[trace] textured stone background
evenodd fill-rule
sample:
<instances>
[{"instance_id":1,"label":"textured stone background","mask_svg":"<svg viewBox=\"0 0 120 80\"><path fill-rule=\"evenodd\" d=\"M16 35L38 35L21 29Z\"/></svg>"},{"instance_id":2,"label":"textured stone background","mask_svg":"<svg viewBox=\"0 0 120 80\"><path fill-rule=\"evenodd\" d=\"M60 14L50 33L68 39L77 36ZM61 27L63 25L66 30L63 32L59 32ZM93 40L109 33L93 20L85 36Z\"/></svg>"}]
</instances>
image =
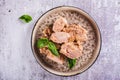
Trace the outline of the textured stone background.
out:
<instances>
[{"instance_id":1,"label":"textured stone background","mask_svg":"<svg viewBox=\"0 0 120 80\"><path fill-rule=\"evenodd\" d=\"M120 0L0 0L0 80L120 80L120 29ZM68 77L62 77L51 74L41 68L36 61L32 53L30 45L31 32L36 21L43 13L52 8L57 6L61 6L63 5L67 5L79 7L87 12L95 19L98 24L102 34L102 48L100 54L100 55L94 65L89 69L83 73L76 76ZM25 13L29 14L33 17L33 21L28 24L24 24L19 21L18 18Z\"/></svg>"}]
</instances>

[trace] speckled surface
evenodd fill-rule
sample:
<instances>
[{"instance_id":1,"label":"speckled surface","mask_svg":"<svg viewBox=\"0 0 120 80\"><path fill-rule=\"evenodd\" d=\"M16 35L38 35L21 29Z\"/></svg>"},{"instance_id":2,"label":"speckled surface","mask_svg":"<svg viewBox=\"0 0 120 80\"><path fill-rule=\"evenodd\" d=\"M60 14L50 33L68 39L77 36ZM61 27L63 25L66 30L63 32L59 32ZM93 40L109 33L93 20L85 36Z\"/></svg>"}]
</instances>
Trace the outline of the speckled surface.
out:
<instances>
[{"instance_id":1,"label":"speckled surface","mask_svg":"<svg viewBox=\"0 0 120 80\"><path fill-rule=\"evenodd\" d=\"M106 80L120 80L120 29L120 0L0 0L0 80L57 80ZM93 66L83 73L75 76L69 77L63 77L54 75L49 73L40 67L38 63L36 61L32 53L30 44L31 34L34 25L37 20L43 13L52 8L57 6L61 6L64 5L75 6L84 10L90 14L96 21L99 27L102 34L102 48L99 56L97 60ZM33 17L33 21L28 24L25 24L19 21L18 18L25 13L29 14Z\"/></svg>"}]
</instances>

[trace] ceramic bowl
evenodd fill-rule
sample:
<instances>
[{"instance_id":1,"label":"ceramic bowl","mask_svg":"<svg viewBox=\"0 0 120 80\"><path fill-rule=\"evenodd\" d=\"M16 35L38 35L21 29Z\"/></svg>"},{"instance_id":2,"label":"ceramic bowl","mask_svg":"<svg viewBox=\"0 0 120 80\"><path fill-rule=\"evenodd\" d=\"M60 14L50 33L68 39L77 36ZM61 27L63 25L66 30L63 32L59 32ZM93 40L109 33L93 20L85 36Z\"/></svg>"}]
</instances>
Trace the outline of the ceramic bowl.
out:
<instances>
[{"instance_id":1,"label":"ceramic bowl","mask_svg":"<svg viewBox=\"0 0 120 80\"><path fill-rule=\"evenodd\" d=\"M49 72L50 72L57 75L64 76L70 76L78 74L83 72L89 68L92 66L90 65L93 65L97 58L100 52L101 44L101 38L100 31L97 24L96 23L93 19L94 18L90 17L90 15L84 11L78 8L70 6L61 6L51 9L45 13L39 18L34 27L32 32L31 43L32 50L34 55L36 59L39 64L40 65L46 70ZM89 62L89 63L85 65L82 69L76 71L68 72L61 72L54 70L48 66L44 64L44 63L41 59L35 48L35 43L36 39L35 41L35 36L37 32L37 30L39 26L39 24L43 21L46 16L51 14L56 11L60 11L61 10L68 10L75 11L81 14L88 19L90 23L91 23L93 28L94 28L94 30L96 37L96 47L94 51L94 55L92 55L92 57Z\"/></svg>"}]
</instances>

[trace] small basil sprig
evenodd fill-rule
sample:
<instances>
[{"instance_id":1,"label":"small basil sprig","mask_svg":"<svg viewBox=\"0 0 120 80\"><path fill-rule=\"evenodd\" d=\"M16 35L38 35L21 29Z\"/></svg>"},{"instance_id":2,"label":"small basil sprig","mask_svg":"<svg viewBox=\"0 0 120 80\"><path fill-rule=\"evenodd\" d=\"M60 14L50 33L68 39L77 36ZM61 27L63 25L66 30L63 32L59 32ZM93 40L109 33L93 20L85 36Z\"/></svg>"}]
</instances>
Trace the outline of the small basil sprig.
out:
<instances>
[{"instance_id":1,"label":"small basil sprig","mask_svg":"<svg viewBox=\"0 0 120 80\"><path fill-rule=\"evenodd\" d=\"M59 56L59 54L55 45L53 42L49 42L48 44L48 48L55 56Z\"/></svg>"},{"instance_id":2,"label":"small basil sprig","mask_svg":"<svg viewBox=\"0 0 120 80\"><path fill-rule=\"evenodd\" d=\"M40 38L42 39L38 39L37 42L37 46L38 48L42 48L48 45L48 41L49 42L47 38Z\"/></svg>"},{"instance_id":3,"label":"small basil sprig","mask_svg":"<svg viewBox=\"0 0 120 80\"><path fill-rule=\"evenodd\" d=\"M37 46L37 48L42 48L47 46L49 50L50 50L53 55L58 56L59 56L59 54L56 47L54 43L50 41L46 38L41 38L39 39L38 39L36 44Z\"/></svg>"},{"instance_id":4,"label":"small basil sprig","mask_svg":"<svg viewBox=\"0 0 120 80\"><path fill-rule=\"evenodd\" d=\"M26 23L29 23L32 19L33 18L29 15L25 14L26 15L22 15L22 16L18 18L21 20Z\"/></svg>"},{"instance_id":5,"label":"small basil sprig","mask_svg":"<svg viewBox=\"0 0 120 80\"><path fill-rule=\"evenodd\" d=\"M70 69L74 67L76 63L76 59L72 59L68 58L67 61L68 59L68 64Z\"/></svg>"}]
</instances>

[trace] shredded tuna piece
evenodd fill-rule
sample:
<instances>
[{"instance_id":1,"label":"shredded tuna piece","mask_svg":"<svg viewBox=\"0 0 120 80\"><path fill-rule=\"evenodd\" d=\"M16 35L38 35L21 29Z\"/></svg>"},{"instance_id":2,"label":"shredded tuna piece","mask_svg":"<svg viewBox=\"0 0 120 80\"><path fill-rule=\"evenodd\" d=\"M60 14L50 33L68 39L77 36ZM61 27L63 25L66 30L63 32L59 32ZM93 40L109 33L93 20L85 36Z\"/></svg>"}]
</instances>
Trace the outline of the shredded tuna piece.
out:
<instances>
[{"instance_id":1,"label":"shredded tuna piece","mask_svg":"<svg viewBox=\"0 0 120 80\"><path fill-rule=\"evenodd\" d=\"M47 55L49 52L48 53L46 46L45 48L41 48L39 49L40 53L45 54L43 55Z\"/></svg>"},{"instance_id":2,"label":"shredded tuna piece","mask_svg":"<svg viewBox=\"0 0 120 80\"><path fill-rule=\"evenodd\" d=\"M48 27L44 29L43 32L43 36L47 37L48 38L51 34L52 32L50 28Z\"/></svg>"},{"instance_id":3,"label":"shredded tuna piece","mask_svg":"<svg viewBox=\"0 0 120 80\"><path fill-rule=\"evenodd\" d=\"M47 58L59 64L63 64L64 63L64 59L63 56L59 56L59 57L52 54L51 51L46 48L42 48L40 49L40 53L42 53L42 54L47 56Z\"/></svg>"},{"instance_id":4,"label":"shredded tuna piece","mask_svg":"<svg viewBox=\"0 0 120 80\"><path fill-rule=\"evenodd\" d=\"M69 33L71 37L70 36L69 41L75 41L73 40L80 41L86 41L87 39L87 31L79 25L74 24L70 25L66 28L65 28L62 30Z\"/></svg>"},{"instance_id":5,"label":"shredded tuna piece","mask_svg":"<svg viewBox=\"0 0 120 80\"><path fill-rule=\"evenodd\" d=\"M59 43L63 43L68 42L68 40L70 37L69 33L63 32L55 32L54 34L53 32L50 38L53 42Z\"/></svg>"},{"instance_id":6,"label":"shredded tuna piece","mask_svg":"<svg viewBox=\"0 0 120 80\"><path fill-rule=\"evenodd\" d=\"M60 32L64 27L65 26L67 25L67 20L65 18L61 17L55 21L53 25L53 31L56 32Z\"/></svg>"},{"instance_id":7,"label":"shredded tuna piece","mask_svg":"<svg viewBox=\"0 0 120 80\"><path fill-rule=\"evenodd\" d=\"M63 54L69 58L73 59L78 58L82 55L82 50L83 50L82 46L79 45L79 47L73 44L75 43L71 42L70 43L66 43L61 46L60 54L61 52Z\"/></svg>"},{"instance_id":8,"label":"shredded tuna piece","mask_svg":"<svg viewBox=\"0 0 120 80\"><path fill-rule=\"evenodd\" d=\"M59 64L63 64L64 62L64 58L61 56L58 57L54 55L51 53L47 55L47 58Z\"/></svg>"}]
</instances>

